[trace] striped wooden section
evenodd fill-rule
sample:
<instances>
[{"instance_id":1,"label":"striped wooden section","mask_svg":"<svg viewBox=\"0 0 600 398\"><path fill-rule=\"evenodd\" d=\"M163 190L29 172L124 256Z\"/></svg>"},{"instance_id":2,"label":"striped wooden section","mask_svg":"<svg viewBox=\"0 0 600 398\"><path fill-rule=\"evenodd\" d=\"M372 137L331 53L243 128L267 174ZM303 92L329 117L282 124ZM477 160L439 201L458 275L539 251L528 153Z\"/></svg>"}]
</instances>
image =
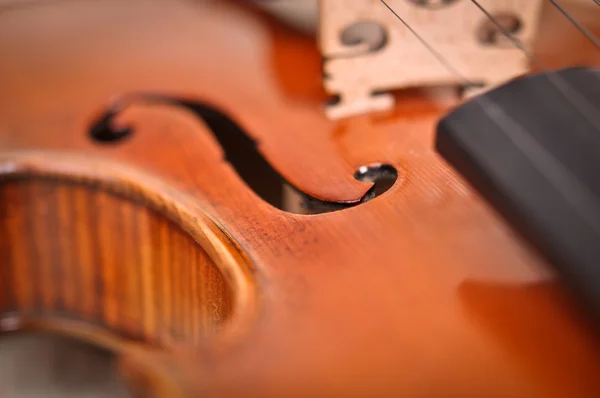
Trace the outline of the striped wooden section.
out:
<instances>
[{"instance_id":1,"label":"striped wooden section","mask_svg":"<svg viewBox=\"0 0 600 398\"><path fill-rule=\"evenodd\" d=\"M104 191L77 184L29 178L3 181L0 185L0 312L17 314L29 318L61 318L88 322L124 336L162 345L197 343L204 337L217 331L230 314L232 306L232 294L215 264L191 237L170 221L144 206Z\"/></svg>"}]
</instances>

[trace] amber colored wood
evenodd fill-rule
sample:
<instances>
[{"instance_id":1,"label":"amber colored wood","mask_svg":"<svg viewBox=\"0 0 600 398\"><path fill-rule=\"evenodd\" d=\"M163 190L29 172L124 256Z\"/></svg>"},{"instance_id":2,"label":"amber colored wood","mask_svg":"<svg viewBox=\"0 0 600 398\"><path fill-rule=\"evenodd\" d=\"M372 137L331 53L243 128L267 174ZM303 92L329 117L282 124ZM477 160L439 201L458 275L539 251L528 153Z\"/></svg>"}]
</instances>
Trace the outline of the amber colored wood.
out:
<instances>
[{"instance_id":1,"label":"amber colored wood","mask_svg":"<svg viewBox=\"0 0 600 398\"><path fill-rule=\"evenodd\" d=\"M551 270L433 150L435 123L447 108L416 92L399 92L393 112L332 121L324 117L320 59L313 38L297 34L238 2L212 1L179 2L130 0L115 2L66 2L0 13L0 173L9 179L18 176L36 179L34 195L20 193L15 182L3 184L3 207L9 194L23 199L9 201L30 223L30 231L11 237L11 251L21 248L29 257L44 249L49 255L33 266L63 284L76 274L51 274L50 263L65 241L40 234L62 220L55 230L71 231L70 219L42 212L44 206L66 207L69 192L78 192L94 203L101 198L109 203L101 232L80 220L87 234L98 233L115 245L134 246L136 229L151 236L165 230L199 257L204 251L231 290L230 315L222 330L203 329L207 338L161 349L152 342L173 342L171 330L158 329L134 342L124 333L112 345L121 354L123 374L137 387L149 389L156 397L297 396L446 396L595 397L600 389L600 344L595 330L553 277ZM172 93L208 103L235 119L259 144L259 150L282 176L308 194L331 201L359 200L370 186L353 179L353 172L362 165L384 162L395 166L401 178L383 196L350 209L314 216L294 215L271 207L251 191L228 164L209 128L188 112L159 105L133 105L118 120L135 128L133 136L111 146L90 141L87 127L116 95L144 91ZM537 52L549 65L600 64L600 54L553 10L544 11ZM155 220L157 228L143 228L133 215L150 218L145 205L172 222ZM79 324L99 328L81 335L91 339L112 329L94 319L81 318ZM132 257L131 275L143 265L132 248L123 250L122 265ZM57 293L56 284L30 284L23 289L39 289L39 296ZM163 253L185 256L161 244L151 249L160 265ZM77 258L81 245L59 251L68 259ZM134 312L119 300L108 313ZM49 187L56 195L47 205L42 190ZM101 191L114 192L138 205L128 204ZM143 331L145 318L125 327ZM45 328L66 321L56 313ZM598 31L600 18L586 18L587 23ZM108 304L93 294L82 301ZM13 269L3 267L2 288ZM57 329L73 333L73 326L62 323ZM66 289L64 301L70 303L74 294ZM174 263L176 273L191 271ZM133 217L117 217L129 208ZM187 320L200 323L201 319L185 314ZM12 227L3 217L2 231ZM4 294L6 306L13 295Z\"/></svg>"},{"instance_id":2,"label":"amber colored wood","mask_svg":"<svg viewBox=\"0 0 600 398\"><path fill-rule=\"evenodd\" d=\"M196 344L205 336L216 333L230 315L232 305L230 288L209 256L189 236L171 222L141 205L97 189L89 189L84 186L43 179L21 179L4 182L0 185L2 253L0 264L0 278L3 284L0 301L0 310L5 316L4 323L26 322L31 319L44 319L48 322L55 318L85 322L126 338L157 345Z\"/></svg>"}]
</instances>

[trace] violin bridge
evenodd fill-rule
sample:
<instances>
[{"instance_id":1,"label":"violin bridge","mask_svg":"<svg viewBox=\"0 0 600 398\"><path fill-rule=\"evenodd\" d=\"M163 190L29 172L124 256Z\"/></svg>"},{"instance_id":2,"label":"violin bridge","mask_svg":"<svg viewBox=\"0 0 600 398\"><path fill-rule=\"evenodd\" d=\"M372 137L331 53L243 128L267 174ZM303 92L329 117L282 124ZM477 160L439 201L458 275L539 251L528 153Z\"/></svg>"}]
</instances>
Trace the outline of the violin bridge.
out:
<instances>
[{"instance_id":1,"label":"violin bridge","mask_svg":"<svg viewBox=\"0 0 600 398\"><path fill-rule=\"evenodd\" d=\"M324 85L328 93L339 96L339 101L326 107L327 117L335 119L358 114L392 109L395 97L389 91L412 87L434 87L463 86L466 81L478 84L478 91L493 87L529 71L527 54L515 47L496 25L472 1L442 0L387 0L387 4L439 55L438 59L380 0L321 0L319 42L324 60ZM502 25L504 31L512 33L528 49L536 35L542 0L517 1L513 0L478 0L480 4ZM465 96L473 92L465 89Z\"/></svg>"}]
</instances>

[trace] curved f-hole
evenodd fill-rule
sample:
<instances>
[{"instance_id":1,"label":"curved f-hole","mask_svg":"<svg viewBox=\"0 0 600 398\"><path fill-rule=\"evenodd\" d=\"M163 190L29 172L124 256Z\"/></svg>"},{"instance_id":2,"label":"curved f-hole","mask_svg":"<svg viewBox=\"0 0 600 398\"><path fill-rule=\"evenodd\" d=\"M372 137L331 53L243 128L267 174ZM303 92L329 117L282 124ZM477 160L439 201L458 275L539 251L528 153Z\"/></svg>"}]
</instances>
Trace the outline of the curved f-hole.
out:
<instances>
[{"instance_id":1,"label":"curved f-hole","mask_svg":"<svg viewBox=\"0 0 600 398\"><path fill-rule=\"evenodd\" d=\"M130 127L117 125L115 117L121 110L121 107L116 107L100 116L100 118L93 123L90 129L90 135L96 142L105 143L113 143L122 140L130 135L133 131Z\"/></svg>"},{"instance_id":2,"label":"curved f-hole","mask_svg":"<svg viewBox=\"0 0 600 398\"><path fill-rule=\"evenodd\" d=\"M354 177L361 181L373 183L373 187L358 201L338 202L330 202L317 199L303 192L289 183L278 173L271 166L258 151L256 143L231 119L214 108L201 103L157 95L132 95L123 98L100 116L90 127L89 134L93 140L104 143L116 143L131 134L134 130L129 126L121 126L116 123L116 118L121 111L135 102L168 105L187 109L204 121L220 144L225 154L225 160L231 164L242 180L262 199L281 210L299 214L319 214L351 207L372 199L386 192L396 182L397 174L395 167L380 164L360 169Z\"/></svg>"},{"instance_id":3,"label":"curved f-hole","mask_svg":"<svg viewBox=\"0 0 600 398\"><path fill-rule=\"evenodd\" d=\"M436 9L445 7L450 5L458 1L459 0L408 0L409 2L418 6L432 9Z\"/></svg>"},{"instance_id":4,"label":"curved f-hole","mask_svg":"<svg viewBox=\"0 0 600 398\"><path fill-rule=\"evenodd\" d=\"M397 170L392 166L385 164L374 164L367 166L362 166L355 172L354 177L359 181L373 183L373 187L369 191L362 199L363 202L370 200L388 191L395 183L398 177Z\"/></svg>"},{"instance_id":5,"label":"curved f-hole","mask_svg":"<svg viewBox=\"0 0 600 398\"><path fill-rule=\"evenodd\" d=\"M372 52L380 50L387 44L388 38L386 30L378 23L370 21L361 21L350 25L341 32L340 41L347 46L351 46L366 45L367 51Z\"/></svg>"},{"instance_id":6,"label":"curved f-hole","mask_svg":"<svg viewBox=\"0 0 600 398\"><path fill-rule=\"evenodd\" d=\"M479 42L485 45L497 45L508 42L507 34L512 36L518 33L522 28L522 22L516 15L507 13L503 14L497 14L492 16L500 27L489 18L484 21L479 27L476 34Z\"/></svg>"}]
</instances>

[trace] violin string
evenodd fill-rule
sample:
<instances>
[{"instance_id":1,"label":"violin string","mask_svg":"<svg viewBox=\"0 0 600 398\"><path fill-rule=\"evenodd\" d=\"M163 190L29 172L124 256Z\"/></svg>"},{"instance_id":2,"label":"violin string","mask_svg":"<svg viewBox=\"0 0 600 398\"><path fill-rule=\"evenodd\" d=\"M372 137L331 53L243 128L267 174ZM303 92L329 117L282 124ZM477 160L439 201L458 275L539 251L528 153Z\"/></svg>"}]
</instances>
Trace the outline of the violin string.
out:
<instances>
[{"instance_id":1,"label":"violin string","mask_svg":"<svg viewBox=\"0 0 600 398\"><path fill-rule=\"evenodd\" d=\"M529 60L535 64L540 70L544 71L546 76L551 82L560 92L573 106L596 130L600 131L600 121L597 116L598 112L597 107L589 102L586 98L581 96L574 90L570 86L561 76L552 71L548 71L542 64L540 60L526 48L520 40L515 37L502 26L494 16L490 13L476 0L471 0L472 3L479 8L504 36L510 40L515 46L523 51ZM385 0L380 0L385 6L424 46L437 60L453 74L457 77L463 86L476 86L476 84L469 80L440 53L399 15ZM584 137L596 141L600 140L600 136L595 135Z\"/></svg>"},{"instance_id":2,"label":"violin string","mask_svg":"<svg viewBox=\"0 0 600 398\"><path fill-rule=\"evenodd\" d=\"M521 50L532 63L539 68L550 81L581 115L598 131L600 131L600 126L599 109L584 96L580 95L577 91L572 89L571 85L555 72L547 69L543 64L523 43L523 42L502 26L498 19L487 10L476 0L470 0L496 27L508 40L512 42L515 47ZM594 134L593 139L598 140L600 136Z\"/></svg>"},{"instance_id":3,"label":"violin string","mask_svg":"<svg viewBox=\"0 0 600 398\"><path fill-rule=\"evenodd\" d=\"M380 0L385 6L414 36L425 48L448 70L460 80L463 86L476 86L478 85L468 79L456 68L440 53L426 40L399 15L385 0Z\"/></svg>"},{"instance_id":4,"label":"violin string","mask_svg":"<svg viewBox=\"0 0 600 398\"><path fill-rule=\"evenodd\" d=\"M580 179L563 165L560 161L531 135L527 132L526 128L506 114L502 108L484 96L480 96L475 100L480 106L484 113L493 120L503 133L525 156L528 161L533 165L576 212L596 233L600 234L600 210L596 204L599 200Z\"/></svg>"},{"instance_id":5,"label":"violin string","mask_svg":"<svg viewBox=\"0 0 600 398\"><path fill-rule=\"evenodd\" d=\"M598 50L600 50L600 40L589 30L575 18L562 6L555 0L549 0L552 5L563 14L564 17L568 19L570 23L578 29L580 33L584 35L587 39L593 43ZM600 5L600 0L595 0L596 5Z\"/></svg>"},{"instance_id":6,"label":"violin string","mask_svg":"<svg viewBox=\"0 0 600 398\"><path fill-rule=\"evenodd\" d=\"M496 17L495 17L476 0L470 0L495 26L512 44L523 52L524 52L528 59L536 65L539 69L545 69L539 59L527 49L523 43L510 32L500 23Z\"/></svg>"},{"instance_id":7,"label":"violin string","mask_svg":"<svg viewBox=\"0 0 600 398\"><path fill-rule=\"evenodd\" d=\"M497 124L500 129L526 157L537 170L545 177L591 228L600 234L600 212L596 206L593 197L595 197L576 175L574 175L567 169L530 134L525 127L514 120L502 110L503 109L484 95L480 95L474 100L491 119ZM434 49L431 45L413 29L409 30L416 35L421 42L426 43L427 49ZM440 54L435 52L437 58L444 61L444 65L452 65ZM407 25L396 13L391 10L397 18ZM385 0L380 0L390 9ZM455 67L450 67L450 71L456 71ZM590 210L591 214L584 210ZM463 75L457 74L458 78Z\"/></svg>"}]
</instances>

